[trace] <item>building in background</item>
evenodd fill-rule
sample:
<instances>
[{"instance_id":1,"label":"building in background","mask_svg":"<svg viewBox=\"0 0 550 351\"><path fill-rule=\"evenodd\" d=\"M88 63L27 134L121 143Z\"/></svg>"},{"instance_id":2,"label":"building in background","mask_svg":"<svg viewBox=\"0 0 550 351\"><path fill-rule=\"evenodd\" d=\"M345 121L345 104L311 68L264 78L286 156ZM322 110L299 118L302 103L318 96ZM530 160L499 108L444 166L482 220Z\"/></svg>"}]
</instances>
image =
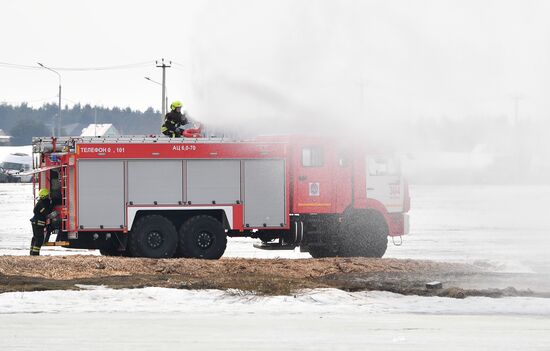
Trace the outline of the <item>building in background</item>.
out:
<instances>
[{"instance_id":1,"label":"building in background","mask_svg":"<svg viewBox=\"0 0 550 351\"><path fill-rule=\"evenodd\" d=\"M2 130L4 129L0 129L0 145L7 145L9 144L11 140L11 136L9 136Z\"/></svg>"},{"instance_id":2,"label":"building in background","mask_svg":"<svg viewBox=\"0 0 550 351\"><path fill-rule=\"evenodd\" d=\"M82 129L82 132L80 136L97 136L106 137L115 136L119 136L120 134L116 128L111 124L91 124L86 127Z\"/></svg>"}]
</instances>

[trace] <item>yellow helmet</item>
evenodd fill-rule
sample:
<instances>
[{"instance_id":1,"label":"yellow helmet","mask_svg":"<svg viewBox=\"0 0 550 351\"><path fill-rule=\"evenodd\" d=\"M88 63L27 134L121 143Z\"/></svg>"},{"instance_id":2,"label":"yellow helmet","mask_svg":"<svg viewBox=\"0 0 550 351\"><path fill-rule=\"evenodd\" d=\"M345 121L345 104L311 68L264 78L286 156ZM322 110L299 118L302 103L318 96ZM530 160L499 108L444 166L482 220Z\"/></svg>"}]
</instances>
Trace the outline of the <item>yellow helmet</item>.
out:
<instances>
[{"instance_id":1,"label":"yellow helmet","mask_svg":"<svg viewBox=\"0 0 550 351\"><path fill-rule=\"evenodd\" d=\"M39 192L38 194L40 199L44 199L44 198L48 197L49 193L49 190L45 188L42 188Z\"/></svg>"},{"instance_id":2,"label":"yellow helmet","mask_svg":"<svg viewBox=\"0 0 550 351\"><path fill-rule=\"evenodd\" d=\"M174 110L179 107L181 107L184 105L180 102L182 101L175 101L173 102L172 103L170 107L172 111L173 110Z\"/></svg>"}]
</instances>

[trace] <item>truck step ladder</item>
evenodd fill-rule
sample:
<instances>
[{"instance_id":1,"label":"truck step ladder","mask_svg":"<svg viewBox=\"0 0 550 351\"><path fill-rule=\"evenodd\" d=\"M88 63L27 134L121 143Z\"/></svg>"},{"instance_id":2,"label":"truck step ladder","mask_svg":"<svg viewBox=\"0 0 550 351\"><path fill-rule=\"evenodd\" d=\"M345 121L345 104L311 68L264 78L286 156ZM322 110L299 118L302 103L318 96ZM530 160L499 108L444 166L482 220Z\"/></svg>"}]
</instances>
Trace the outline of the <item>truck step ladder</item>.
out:
<instances>
[{"instance_id":1,"label":"truck step ladder","mask_svg":"<svg viewBox=\"0 0 550 351\"><path fill-rule=\"evenodd\" d=\"M280 241L280 240L276 242L266 242L254 243L253 246L255 248L265 250L293 250L298 246L294 244L286 244Z\"/></svg>"},{"instance_id":2,"label":"truck step ladder","mask_svg":"<svg viewBox=\"0 0 550 351\"><path fill-rule=\"evenodd\" d=\"M61 246L63 247L70 246L70 242L66 241L57 241L55 242L47 242L42 245L45 246Z\"/></svg>"},{"instance_id":3,"label":"truck step ladder","mask_svg":"<svg viewBox=\"0 0 550 351\"><path fill-rule=\"evenodd\" d=\"M304 235L304 226L303 221L297 220L291 222L291 237L286 239L280 238L276 241L270 241L268 242L262 241L259 243L254 243L253 246L255 248L265 250L293 250L300 245L303 239Z\"/></svg>"}]
</instances>

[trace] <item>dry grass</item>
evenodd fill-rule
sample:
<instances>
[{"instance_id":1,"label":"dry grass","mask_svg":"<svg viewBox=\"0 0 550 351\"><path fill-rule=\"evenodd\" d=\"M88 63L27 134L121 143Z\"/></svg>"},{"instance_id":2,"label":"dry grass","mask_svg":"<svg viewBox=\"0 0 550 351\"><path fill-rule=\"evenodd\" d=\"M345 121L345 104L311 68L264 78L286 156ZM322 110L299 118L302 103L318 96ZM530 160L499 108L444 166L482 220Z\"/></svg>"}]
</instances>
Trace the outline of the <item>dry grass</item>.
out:
<instances>
[{"instance_id":1,"label":"dry grass","mask_svg":"<svg viewBox=\"0 0 550 351\"><path fill-rule=\"evenodd\" d=\"M531 291L519 291L513 288L501 289L461 289L461 282L468 282L470 286L473 280L485 280L491 278L491 273L469 265L416 260L353 258L307 259L257 259L227 258L219 260L175 259L157 259L81 256L44 257L0 256L0 293L14 291L57 290L79 289L77 284L103 285L113 288L138 288L151 286L184 289L221 289L231 291L245 291L268 295L284 295L293 293L302 289L331 287L350 291L363 290L379 290L412 295L441 296L459 298L470 296L533 296L550 297L546 294L538 294ZM444 289L426 289L425 283L434 280L443 281Z\"/></svg>"},{"instance_id":2,"label":"dry grass","mask_svg":"<svg viewBox=\"0 0 550 351\"><path fill-rule=\"evenodd\" d=\"M46 257L14 256L0 256L0 274L61 280L65 280L112 276L147 275L178 275L193 278L206 278L210 276L224 276L228 277L239 276L259 275L289 279L313 279L337 274L364 273L415 273L438 272L470 272L475 270L473 266L466 265L417 260L380 259L368 258L289 259L260 259L226 258L218 260L180 259L155 259L85 256L50 256Z\"/></svg>"},{"instance_id":3,"label":"dry grass","mask_svg":"<svg viewBox=\"0 0 550 351\"><path fill-rule=\"evenodd\" d=\"M467 274L476 270L473 266L428 261L360 258L299 259L257 259L227 258L219 260L124 258L116 257L78 256L44 257L0 256L0 292L63 289L77 289L77 284L105 285L114 288L136 288L150 286L191 289L234 289L262 294L276 295L289 294L301 289L310 288L330 287L349 290L384 290L412 294L425 293L423 285L427 278L442 275Z\"/></svg>"}]
</instances>

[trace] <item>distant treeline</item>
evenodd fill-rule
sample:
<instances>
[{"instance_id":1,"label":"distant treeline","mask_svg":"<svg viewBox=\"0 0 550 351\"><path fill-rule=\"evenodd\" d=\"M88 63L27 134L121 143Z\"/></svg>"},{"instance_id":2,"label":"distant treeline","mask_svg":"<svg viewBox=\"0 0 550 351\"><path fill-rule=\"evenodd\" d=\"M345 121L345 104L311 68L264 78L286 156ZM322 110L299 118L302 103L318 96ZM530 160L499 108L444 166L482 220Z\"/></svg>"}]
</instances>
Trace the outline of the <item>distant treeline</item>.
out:
<instances>
[{"instance_id":1,"label":"distant treeline","mask_svg":"<svg viewBox=\"0 0 550 351\"><path fill-rule=\"evenodd\" d=\"M144 111L133 110L129 108L122 109L118 107L108 108L107 107L76 104L72 107L65 106L62 111L61 135L80 135L82 129L95 121L99 123L112 123L120 133L130 135L158 134L160 127L160 112L150 108ZM0 104L0 128L8 135L12 136L11 145L30 145L32 136L50 136L56 125L56 121L59 110L57 104L45 104L38 108L33 108L24 103L18 106Z\"/></svg>"}]
</instances>

